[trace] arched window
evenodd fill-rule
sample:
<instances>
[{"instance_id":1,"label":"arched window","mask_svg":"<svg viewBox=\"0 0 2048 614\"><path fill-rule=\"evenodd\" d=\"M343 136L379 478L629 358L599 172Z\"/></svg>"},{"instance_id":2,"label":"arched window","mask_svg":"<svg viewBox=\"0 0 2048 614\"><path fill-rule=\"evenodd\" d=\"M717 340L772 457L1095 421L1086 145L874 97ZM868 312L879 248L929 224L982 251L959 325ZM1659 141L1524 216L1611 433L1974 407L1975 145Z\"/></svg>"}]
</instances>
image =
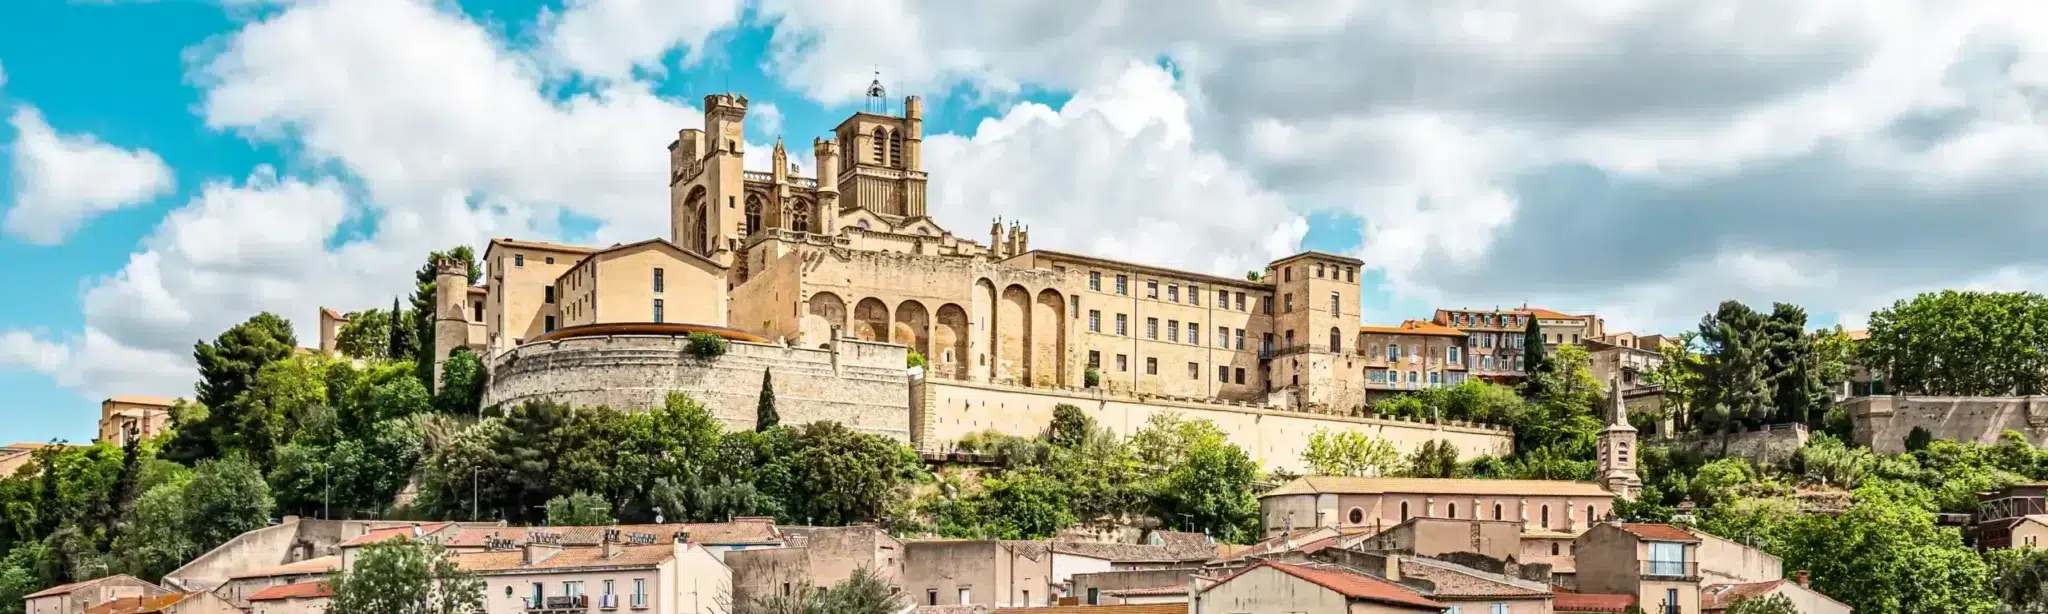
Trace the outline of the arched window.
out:
<instances>
[{"instance_id":1,"label":"arched window","mask_svg":"<svg viewBox=\"0 0 2048 614\"><path fill-rule=\"evenodd\" d=\"M863 230L868 230L870 227L868 221L864 219L857 221L857 227Z\"/></svg>"},{"instance_id":2,"label":"arched window","mask_svg":"<svg viewBox=\"0 0 2048 614\"><path fill-rule=\"evenodd\" d=\"M1455 519L1458 518L1457 507L1457 503L1450 503L1448 506L1448 514L1447 518Z\"/></svg>"},{"instance_id":3,"label":"arched window","mask_svg":"<svg viewBox=\"0 0 2048 614\"><path fill-rule=\"evenodd\" d=\"M1560 555L1560 547L1558 543L1552 541L1551 546L1552 555L1555 556Z\"/></svg>"},{"instance_id":4,"label":"arched window","mask_svg":"<svg viewBox=\"0 0 2048 614\"><path fill-rule=\"evenodd\" d=\"M809 204L805 203L795 209L792 216L791 229L800 232L814 232L810 227Z\"/></svg>"},{"instance_id":5,"label":"arched window","mask_svg":"<svg viewBox=\"0 0 2048 614\"><path fill-rule=\"evenodd\" d=\"M1589 525L1597 520L1596 516L1595 507L1592 505L1588 505L1586 509L1586 517L1585 519L1588 525Z\"/></svg>"},{"instance_id":6,"label":"arched window","mask_svg":"<svg viewBox=\"0 0 2048 614\"><path fill-rule=\"evenodd\" d=\"M763 204L758 195L749 195L745 209L743 235L750 236L761 230Z\"/></svg>"},{"instance_id":7,"label":"arched window","mask_svg":"<svg viewBox=\"0 0 2048 614\"><path fill-rule=\"evenodd\" d=\"M1493 520L1503 520L1503 506L1497 502L1493 508Z\"/></svg>"},{"instance_id":8,"label":"arched window","mask_svg":"<svg viewBox=\"0 0 2048 614\"><path fill-rule=\"evenodd\" d=\"M883 128L878 126L874 130L872 136L873 142L872 147L874 158L876 164L882 164L886 162L885 153L886 143L888 139L888 132Z\"/></svg>"},{"instance_id":9,"label":"arched window","mask_svg":"<svg viewBox=\"0 0 2048 614\"><path fill-rule=\"evenodd\" d=\"M1548 504L1541 506L1540 515L1540 526L1543 528L1550 528L1550 510Z\"/></svg>"},{"instance_id":10,"label":"arched window","mask_svg":"<svg viewBox=\"0 0 2048 614\"><path fill-rule=\"evenodd\" d=\"M901 155L902 143L901 134L892 130L889 135L889 165L893 167L902 167Z\"/></svg>"},{"instance_id":11,"label":"arched window","mask_svg":"<svg viewBox=\"0 0 2048 614\"><path fill-rule=\"evenodd\" d=\"M1329 341L1330 351L1334 353L1342 353L1342 334L1339 328L1333 326L1329 332Z\"/></svg>"},{"instance_id":12,"label":"arched window","mask_svg":"<svg viewBox=\"0 0 2048 614\"><path fill-rule=\"evenodd\" d=\"M1359 525L1363 524L1364 518L1364 513L1362 508L1354 507L1349 511L1348 516L1349 522L1354 525Z\"/></svg>"},{"instance_id":13,"label":"arched window","mask_svg":"<svg viewBox=\"0 0 2048 614\"><path fill-rule=\"evenodd\" d=\"M1406 502L1402 502L1400 508L1400 519L1405 522L1410 517L1409 508L1409 504Z\"/></svg>"}]
</instances>

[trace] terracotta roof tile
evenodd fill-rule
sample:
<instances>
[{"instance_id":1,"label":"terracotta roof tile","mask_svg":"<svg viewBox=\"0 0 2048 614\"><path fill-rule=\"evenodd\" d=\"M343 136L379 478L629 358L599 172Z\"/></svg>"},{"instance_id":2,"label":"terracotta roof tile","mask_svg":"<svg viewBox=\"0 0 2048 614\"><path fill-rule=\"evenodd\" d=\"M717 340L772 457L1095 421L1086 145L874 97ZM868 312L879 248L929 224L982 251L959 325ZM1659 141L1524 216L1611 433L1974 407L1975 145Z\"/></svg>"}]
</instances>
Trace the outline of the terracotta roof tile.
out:
<instances>
[{"instance_id":1,"label":"terracotta roof tile","mask_svg":"<svg viewBox=\"0 0 2048 614\"><path fill-rule=\"evenodd\" d=\"M140 583L149 584L131 576L124 574L116 574L52 587L26 595L22 598L28 599L69 593L73 591L106 581L118 578L125 578Z\"/></svg>"},{"instance_id":2,"label":"terracotta roof tile","mask_svg":"<svg viewBox=\"0 0 2048 614\"><path fill-rule=\"evenodd\" d=\"M1169 545L1155 545L1109 543L1085 541L1056 541L1049 544L1051 551L1122 563L1205 561L1217 558L1217 550L1213 545L1198 543L1184 543Z\"/></svg>"},{"instance_id":3,"label":"terracotta roof tile","mask_svg":"<svg viewBox=\"0 0 2048 614\"><path fill-rule=\"evenodd\" d=\"M1462 337L1469 336L1463 331L1430 322L1410 319L1397 326L1369 325L1360 326L1360 332L1378 334L1400 334Z\"/></svg>"},{"instance_id":4,"label":"terracotta roof tile","mask_svg":"<svg viewBox=\"0 0 2048 614\"><path fill-rule=\"evenodd\" d=\"M1386 580L1347 570L1325 567L1315 567L1265 560L1227 576L1202 590L1212 590L1256 569L1268 567L1318 585L1348 597L1413 608L1444 609L1445 605L1427 598L1414 590Z\"/></svg>"},{"instance_id":5,"label":"terracotta roof tile","mask_svg":"<svg viewBox=\"0 0 2048 614\"><path fill-rule=\"evenodd\" d=\"M1057 606L1018 608L1001 608L994 610L998 614L1188 614L1190 605L1184 603L1165 604L1082 605L1070 606Z\"/></svg>"},{"instance_id":6,"label":"terracotta roof tile","mask_svg":"<svg viewBox=\"0 0 2048 614\"><path fill-rule=\"evenodd\" d=\"M1554 612L1561 614L1584 612L1622 612L1636 603L1635 595L1617 594L1599 594L1577 593L1560 589L1555 591L1552 604Z\"/></svg>"},{"instance_id":7,"label":"terracotta roof tile","mask_svg":"<svg viewBox=\"0 0 2048 614\"><path fill-rule=\"evenodd\" d=\"M584 254L595 252L594 248L538 241L534 241L501 237L491 239L487 247L486 254L493 247L500 245L512 247L569 253Z\"/></svg>"},{"instance_id":8,"label":"terracotta roof tile","mask_svg":"<svg viewBox=\"0 0 2048 614\"><path fill-rule=\"evenodd\" d=\"M1781 579L1771 581L1751 583L1710 585L1700 590L1700 606L1701 610L1727 608L1739 599L1765 595L1775 590L1786 581Z\"/></svg>"},{"instance_id":9,"label":"terracotta roof tile","mask_svg":"<svg viewBox=\"0 0 2048 614\"><path fill-rule=\"evenodd\" d=\"M606 530L616 528L624 534L638 533L654 535L656 544L672 544L674 533L680 530L687 531L692 542L704 544L769 544L784 541L771 519L759 519L738 519L734 522L722 523L677 523L604 526L504 527L463 528L444 539L443 544L450 547L484 547L489 538L507 539L522 544L530 533L540 531L560 534L564 545L574 546L600 544Z\"/></svg>"},{"instance_id":10,"label":"terracotta roof tile","mask_svg":"<svg viewBox=\"0 0 2048 614\"><path fill-rule=\"evenodd\" d=\"M333 597L334 593L329 583L325 581L314 581L268 587L249 596L247 600L251 602L300 598L324 598Z\"/></svg>"},{"instance_id":11,"label":"terracotta roof tile","mask_svg":"<svg viewBox=\"0 0 2048 614\"><path fill-rule=\"evenodd\" d=\"M604 556L603 548L594 546L566 547L533 565L525 564L523 550L506 550L454 554L452 558L462 569L481 573L538 570L564 570L655 566L674 557L673 545L634 545L622 547L616 556Z\"/></svg>"},{"instance_id":12,"label":"terracotta roof tile","mask_svg":"<svg viewBox=\"0 0 2048 614\"><path fill-rule=\"evenodd\" d=\"M1551 596L1551 591L1534 582L1514 581L1478 570L1468 569L1446 563L1436 563L1403 557L1400 567L1402 578L1412 577L1429 581L1434 585L1433 598L1538 598Z\"/></svg>"},{"instance_id":13,"label":"terracotta roof tile","mask_svg":"<svg viewBox=\"0 0 2048 614\"><path fill-rule=\"evenodd\" d=\"M86 610L84 614L143 614L160 612L198 593L172 593L163 595L117 598L92 607Z\"/></svg>"},{"instance_id":14,"label":"terracotta roof tile","mask_svg":"<svg viewBox=\"0 0 2048 614\"><path fill-rule=\"evenodd\" d=\"M415 524L404 526L375 529L340 544L341 547L347 547L358 546L400 538L414 536L416 528L419 535L432 535L454 524L447 522Z\"/></svg>"},{"instance_id":15,"label":"terracotta roof tile","mask_svg":"<svg viewBox=\"0 0 2048 614\"><path fill-rule=\"evenodd\" d=\"M1658 541L1691 542L1700 542L1700 539L1684 529L1669 524L1653 524L1630 523L1621 525L1622 529L1643 539Z\"/></svg>"},{"instance_id":16,"label":"terracotta roof tile","mask_svg":"<svg viewBox=\"0 0 2048 614\"><path fill-rule=\"evenodd\" d=\"M239 573L229 576L229 579L239 579L299 575L317 575L331 573L340 569L340 556L329 555L278 566Z\"/></svg>"},{"instance_id":17,"label":"terracotta roof tile","mask_svg":"<svg viewBox=\"0 0 2048 614\"><path fill-rule=\"evenodd\" d=\"M1264 497L1305 494L1431 494L1511 496L1515 495L1612 497L1611 493L1597 483L1547 480L1511 480L1477 479L1309 476L1296 479L1259 496Z\"/></svg>"},{"instance_id":18,"label":"terracotta roof tile","mask_svg":"<svg viewBox=\"0 0 2048 614\"><path fill-rule=\"evenodd\" d=\"M1107 590L1101 592L1113 596L1152 596L1185 595L1189 589L1187 584L1177 584L1168 586L1141 588L1135 588Z\"/></svg>"}]
</instances>

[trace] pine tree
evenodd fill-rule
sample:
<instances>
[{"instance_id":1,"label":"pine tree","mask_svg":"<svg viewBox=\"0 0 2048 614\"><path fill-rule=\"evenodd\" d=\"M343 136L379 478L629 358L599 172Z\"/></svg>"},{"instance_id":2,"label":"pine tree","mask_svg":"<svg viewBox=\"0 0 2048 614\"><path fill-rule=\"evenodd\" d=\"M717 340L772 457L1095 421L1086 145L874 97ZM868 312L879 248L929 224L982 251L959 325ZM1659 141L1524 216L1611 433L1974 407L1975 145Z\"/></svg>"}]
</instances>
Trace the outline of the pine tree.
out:
<instances>
[{"instance_id":1,"label":"pine tree","mask_svg":"<svg viewBox=\"0 0 2048 614\"><path fill-rule=\"evenodd\" d=\"M772 385L772 372L764 369L764 378L757 406L757 418L756 431L765 431L777 425L779 420L775 405L775 397Z\"/></svg>"}]
</instances>

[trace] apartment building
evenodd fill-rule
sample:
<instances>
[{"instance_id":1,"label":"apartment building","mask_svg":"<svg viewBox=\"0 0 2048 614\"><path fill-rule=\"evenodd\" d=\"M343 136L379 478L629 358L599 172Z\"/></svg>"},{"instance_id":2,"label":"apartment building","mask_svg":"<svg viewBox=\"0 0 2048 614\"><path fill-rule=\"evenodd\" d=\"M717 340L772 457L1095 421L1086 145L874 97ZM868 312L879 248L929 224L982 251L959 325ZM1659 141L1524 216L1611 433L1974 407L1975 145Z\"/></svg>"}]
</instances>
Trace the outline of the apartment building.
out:
<instances>
[{"instance_id":1,"label":"apartment building","mask_svg":"<svg viewBox=\"0 0 2048 614\"><path fill-rule=\"evenodd\" d=\"M623 543L611 540L597 546L561 546L557 540L531 539L519 547L497 542L488 551L451 554L452 560L462 569L475 573L485 583L485 611L491 614L532 614L543 612L623 611L638 614L705 614L726 612L731 602L732 572L706 549L681 538L668 545Z\"/></svg>"},{"instance_id":2,"label":"apartment building","mask_svg":"<svg viewBox=\"0 0 2048 614\"><path fill-rule=\"evenodd\" d=\"M1576 539L1574 547L1577 567L1574 590L1580 593L1633 596L1643 610L1651 614L1680 614L1700 611L1700 538L1681 528L1666 524L1641 524L1613 522L1597 524Z\"/></svg>"},{"instance_id":3,"label":"apartment building","mask_svg":"<svg viewBox=\"0 0 2048 614\"><path fill-rule=\"evenodd\" d=\"M1430 322L1407 320L1397 326L1361 326L1355 344L1364 362L1363 382L1368 391L1387 393L1459 385L1473 374L1475 357L1471 352L1471 333Z\"/></svg>"}]
</instances>

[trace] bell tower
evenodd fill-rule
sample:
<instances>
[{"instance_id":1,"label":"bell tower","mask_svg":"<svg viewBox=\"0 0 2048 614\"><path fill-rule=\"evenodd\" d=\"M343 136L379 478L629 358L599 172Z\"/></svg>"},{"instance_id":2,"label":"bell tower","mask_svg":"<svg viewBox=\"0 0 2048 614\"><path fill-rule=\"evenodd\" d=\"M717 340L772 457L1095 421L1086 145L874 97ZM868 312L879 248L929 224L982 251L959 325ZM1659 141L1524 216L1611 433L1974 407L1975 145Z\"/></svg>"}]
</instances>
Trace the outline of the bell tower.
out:
<instances>
[{"instance_id":1,"label":"bell tower","mask_svg":"<svg viewBox=\"0 0 2048 614\"><path fill-rule=\"evenodd\" d=\"M744 122L748 101L744 95L715 94L704 96L704 129L684 130L671 146L671 238L675 243L729 267L733 265L744 218L740 201L743 190Z\"/></svg>"},{"instance_id":2,"label":"bell tower","mask_svg":"<svg viewBox=\"0 0 2048 614\"><path fill-rule=\"evenodd\" d=\"M1618 375L1610 379L1609 397L1610 409L1607 416L1607 425L1599 432L1596 446L1599 451L1597 476L1601 483L1611 492L1624 499L1633 500L1642 490L1642 482L1636 470L1636 458L1637 430L1630 425Z\"/></svg>"}]
</instances>

